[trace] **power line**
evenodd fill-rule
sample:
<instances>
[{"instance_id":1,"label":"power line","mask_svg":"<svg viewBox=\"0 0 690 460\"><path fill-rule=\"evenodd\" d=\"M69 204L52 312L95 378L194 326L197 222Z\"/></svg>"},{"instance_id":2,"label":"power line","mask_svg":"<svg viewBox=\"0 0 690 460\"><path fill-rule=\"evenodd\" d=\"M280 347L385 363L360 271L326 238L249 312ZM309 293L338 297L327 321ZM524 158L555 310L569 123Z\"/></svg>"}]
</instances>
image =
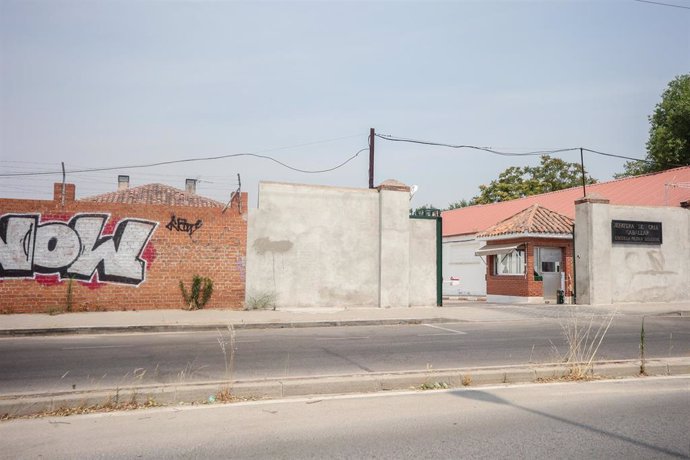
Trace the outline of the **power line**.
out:
<instances>
[{"instance_id":1,"label":"power line","mask_svg":"<svg viewBox=\"0 0 690 460\"><path fill-rule=\"evenodd\" d=\"M647 0L632 0L634 1L642 3L652 4L662 6L678 8L685 9L690 9L690 7L681 5L671 4L666 3Z\"/></svg>"},{"instance_id":2,"label":"power line","mask_svg":"<svg viewBox=\"0 0 690 460\"><path fill-rule=\"evenodd\" d=\"M582 150L592 153L604 156L623 159L651 164L655 164L656 162L651 160L634 158L620 155L612 154L585 148L582 148ZM682 166L684 165L672 164L670 166Z\"/></svg>"},{"instance_id":3,"label":"power line","mask_svg":"<svg viewBox=\"0 0 690 460\"><path fill-rule=\"evenodd\" d=\"M488 147L484 147L469 145L458 145L443 143L396 137L388 135L382 135L376 134L376 136L389 141L402 142L434 146L439 146L457 149L471 149L483 151L494 154L505 156L538 156L579 150L581 148L567 148L543 150L528 152L515 152L499 151ZM608 153L582 147L582 150L588 152L604 156L651 164L657 163L651 160L643 159ZM671 166L686 166L679 164L670 164Z\"/></svg>"},{"instance_id":4,"label":"power line","mask_svg":"<svg viewBox=\"0 0 690 460\"><path fill-rule=\"evenodd\" d=\"M382 139L395 142L404 142L424 145L445 147L457 149L470 149L483 151L497 155L508 156L539 156L543 155L577 150L579 148L567 148L548 150L543 150L528 152L511 152L495 150L490 147L486 147L461 144L459 145L428 141L418 140L387 135L376 134L376 136Z\"/></svg>"},{"instance_id":5,"label":"power line","mask_svg":"<svg viewBox=\"0 0 690 460\"><path fill-rule=\"evenodd\" d=\"M368 150L368 147L360 150L350 157L341 163L333 167L319 170L307 170L291 166L272 157L253 153L243 153L231 154L208 157L192 158L151 163L135 165L110 167L92 168L69 170L66 172L71 174L104 171L145 168L190 162L207 161L247 156L269 160L289 169L297 172L313 174L329 172L337 169L345 165L355 158L364 151ZM0 174L0 177L11 177L32 176L61 174L61 171L53 171L49 172L29 172Z\"/></svg>"}]
</instances>

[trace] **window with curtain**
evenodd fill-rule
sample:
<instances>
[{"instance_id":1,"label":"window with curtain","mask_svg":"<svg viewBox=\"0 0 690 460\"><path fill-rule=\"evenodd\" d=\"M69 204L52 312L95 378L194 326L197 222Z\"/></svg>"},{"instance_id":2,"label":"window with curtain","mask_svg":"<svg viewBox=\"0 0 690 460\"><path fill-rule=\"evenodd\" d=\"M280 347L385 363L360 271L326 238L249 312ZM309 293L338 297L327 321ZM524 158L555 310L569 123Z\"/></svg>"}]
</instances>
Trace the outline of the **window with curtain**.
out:
<instances>
[{"instance_id":1,"label":"window with curtain","mask_svg":"<svg viewBox=\"0 0 690 460\"><path fill-rule=\"evenodd\" d=\"M525 272L525 254L524 250L519 249L503 255L499 254L493 257L493 275L523 275Z\"/></svg>"}]
</instances>

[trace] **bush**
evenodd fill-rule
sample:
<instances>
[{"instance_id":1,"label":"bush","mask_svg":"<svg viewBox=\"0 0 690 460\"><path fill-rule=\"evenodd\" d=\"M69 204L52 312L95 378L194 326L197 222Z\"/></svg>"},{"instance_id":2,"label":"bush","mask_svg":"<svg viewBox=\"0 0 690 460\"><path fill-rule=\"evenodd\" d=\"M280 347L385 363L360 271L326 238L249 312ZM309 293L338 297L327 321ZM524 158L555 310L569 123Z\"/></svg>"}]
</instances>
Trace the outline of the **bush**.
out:
<instances>
[{"instance_id":1,"label":"bush","mask_svg":"<svg viewBox=\"0 0 690 460\"><path fill-rule=\"evenodd\" d=\"M213 282L210 278L194 275L190 292L187 291L182 280L180 280L179 284L184 301L188 305L190 310L194 310L203 308L211 298L213 291Z\"/></svg>"}]
</instances>

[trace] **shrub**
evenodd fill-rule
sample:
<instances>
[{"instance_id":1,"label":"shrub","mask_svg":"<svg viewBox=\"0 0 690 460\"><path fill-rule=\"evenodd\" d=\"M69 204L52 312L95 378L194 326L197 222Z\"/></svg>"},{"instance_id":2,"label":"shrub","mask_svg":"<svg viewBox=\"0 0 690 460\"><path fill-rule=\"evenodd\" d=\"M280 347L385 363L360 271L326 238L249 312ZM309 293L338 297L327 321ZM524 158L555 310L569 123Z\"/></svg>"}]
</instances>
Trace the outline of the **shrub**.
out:
<instances>
[{"instance_id":1,"label":"shrub","mask_svg":"<svg viewBox=\"0 0 690 460\"><path fill-rule=\"evenodd\" d=\"M190 292L187 291L182 280L180 280L179 284L184 301L188 305L190 310L194 310L203 308L211 298L213 291L213 282L210 278L194 275L191 287Z\"/></svg>"}]
</instances>

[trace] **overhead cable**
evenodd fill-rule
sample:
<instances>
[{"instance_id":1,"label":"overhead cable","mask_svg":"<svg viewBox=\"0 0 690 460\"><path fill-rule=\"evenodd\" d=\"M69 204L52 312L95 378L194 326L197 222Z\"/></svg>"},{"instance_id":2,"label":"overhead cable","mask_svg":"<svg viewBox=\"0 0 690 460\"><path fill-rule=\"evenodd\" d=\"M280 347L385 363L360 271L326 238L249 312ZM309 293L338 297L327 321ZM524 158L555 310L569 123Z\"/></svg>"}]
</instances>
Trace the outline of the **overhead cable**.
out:
<instances>
[{"instance_id":1,"label":"overhead cable","mask_svg":"<svg viewBox=\"0 0 690 460\"><path fill-rule=\"evenodd\" d=\"M151 163L145 164L107 167L67 170L69 174L105 171L131 169L136 169L190 162L205 161L242 157L246 156L270 160L284 167L297 172L313 174L329 172L337 169L345 165L355 158L364 151L368 150L368 147L360 150L350 157L336 166L324 169L314 170L301 169L287 164L270 156L252 153L243 153L231 154L207 157L192 158ZM35 176L61 174L61 171L45 171L43 172L34 172L10 173L0 174L0 178L27 176Z\"/></svg>"},{"instance_id":2,"label":"overhead cable","mask_svg":"<svg viewBox=\"0 0 690 460\"><path fill-rule=\"evenodd\" d=\"M486 147L470 145L459 145L436 142L419 140L404 138L388 135L376 134L377 137L385 140L397 142L402 142L426 145L437 146L459 149L470 149L483 151L497 155L508 156L539 156L549 154L578 150L580 148L566 148L550 150L542 150L527 152L511 152L495 150L490 147Z\"/></svg>"},{"instance_id":3,"label":"overhead cable","mask_svg":"<svg viewBox=\"0 0 690 460\"><path fill-rule=\"evenodd\" d=\"M545 149L537 151L525 152L517 152L499 151L488 147L484 147L469 145L458 145L436 142L418 140L398 137L387 135L382 135L376 134L376 136L386 140L398 142L403 142L426 145L447 147L451 148L460 149L464 148L485 151L494 154L506 156L538 156L580 150L580 147L572 148L550 149ZM581 149L584 151L604 156L645 163L651 164L655 164L655 161L608 153L582 147ZM686 166L679 164L669 164L675 167Z\"/></svg>"},{"instance_id":4,"label":"overhead cable","mask_svg":"<svg viewBox=\"0 0 690 460\"><path fill-rule=\"evenodd\" d=\"M660 2L653 1L649 0L632 0L637 2L651 4L661 6L678 8L683 9L690 9L690 7L688 6L679 5Z\"/></svg>"}]
</instances>

